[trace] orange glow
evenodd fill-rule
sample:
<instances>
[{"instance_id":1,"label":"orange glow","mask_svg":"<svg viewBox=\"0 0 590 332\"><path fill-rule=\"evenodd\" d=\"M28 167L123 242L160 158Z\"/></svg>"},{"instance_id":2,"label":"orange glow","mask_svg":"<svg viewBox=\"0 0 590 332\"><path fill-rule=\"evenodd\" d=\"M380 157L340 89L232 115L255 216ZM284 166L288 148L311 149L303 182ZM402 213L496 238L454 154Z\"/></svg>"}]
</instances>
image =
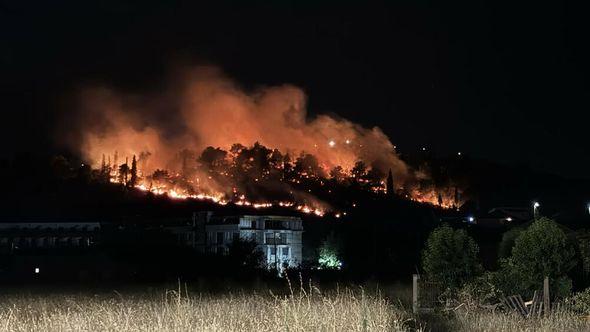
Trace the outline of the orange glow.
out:
<instances>
[{"instance_id":1,"label":"orange glow","mask_svg":"<svg viewBox=\"0 0 590 332\"><path fill-rule=\"evenodd\" d=\"M81 94L81 108L86 112L76 127L81 129L81 140L78 147L96 170L106 163L110 169L110 182L123 184L129 180L119 178L118 167L127 160L128 166L133 157L137 157L137 189L172 198L204 200L224 205L229 203L261 209L276 207L292 208L305 213L322 216L333 209L313 196L325 187L331 170L338 166L342 168L340 174L345 181L354 181L376 195L386 195L385 183L352 176L351 172L356 162L363 160L368 169L377 170L384 174L391 169L398 188L415 176L399 157L388 137L377 127L367 128L347 120L325 115L308 118L306 106L307 98L302 89L289 85L263 88L253 92L245 91L215 67L199 67L187 70L171 84L165 94L144 96L127 96L104 88L90 89ZM299 170L295 177L280 179L281 197L263 199L250 191L250 182L262 187L272 175L281 172L304 152L313 154L319 171ZM265 169L246 179L257 160L253 157L244 158L240 174L229 170L241 150L256 143L291 157L291 163L277 162L272 169ZM412 189L408 193L410 199L449 208L453 202L447 192ZM221 161L228 164L213 170L200 167L198 159L202 151L209 146L226 153ZM293 188L310 181L317 183L313 190L309 188L298 190ZM242 148L232 149L239 142ZM160 170L162 179L155 175ZM347 213L337 213L338 217Z\"/></svg>"}]
</instances>

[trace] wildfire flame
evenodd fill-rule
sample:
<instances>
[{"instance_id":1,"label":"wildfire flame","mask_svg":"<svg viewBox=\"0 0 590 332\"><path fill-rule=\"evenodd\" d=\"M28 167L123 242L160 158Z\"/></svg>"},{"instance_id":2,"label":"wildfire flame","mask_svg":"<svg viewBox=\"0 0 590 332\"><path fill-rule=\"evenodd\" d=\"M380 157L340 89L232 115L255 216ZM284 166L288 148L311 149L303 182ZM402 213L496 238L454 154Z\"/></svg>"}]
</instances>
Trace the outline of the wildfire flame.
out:
<instances>
[{"instance_id":1,"label":"wildfire flame","mask_svg":"<svg viewBox=\"0 0 590 332\"><path fill-rule=\"evenodd\" d=\"M302 212L322 216L331 208L326 204L315 199L311 187L304 191L293 188L311 179L323 186L326 179L339 177L351 179L379 195L387 192L383 177L389 169L393 172L398 190L411 176L411 172L404 162L399 159L394 146L378 127L368 129L346 120L324 115L309 119L306 112L306 97L302 90L290 85L263 88L253 92L246 92L217 68L199 67L185 71L185 75L171 84L172 88L159 95L127 96L104 88L87 90L81 94L80 137L67 142L81 142L79 149L95 168L108 168L109 181L128 184L127 174L130 170L119 171L120 165L129 165L130 158L136 158L136 178L131 185L141 190L178 199L190 199L205 200L224 205L230 203L261 209L278 206L295 209ZM249 158L242 151L256 142L265 149L283 157L289 154L293 159L301 157L306 168L298 170L296 175L273 182L269 180L294 162L273 160L273 166L258 170L260 153L254 151ZM451 201L445 198L441 201L439 193L411 190L409 194L413 200L449 207ZM252 194L252 183L278 188L283 192L275 199L261 199ZM198 166L199 151L205 151L205 147L212 147L208 152L213 159L206 168ZM366 163L366 171L373 172L373 181L354 172L359 161ZM157 172L165 179L159 179ZM335 213L340 217L344 212ZM231 172L237 167L239 171Z\"/></svg>"}]
</instances>

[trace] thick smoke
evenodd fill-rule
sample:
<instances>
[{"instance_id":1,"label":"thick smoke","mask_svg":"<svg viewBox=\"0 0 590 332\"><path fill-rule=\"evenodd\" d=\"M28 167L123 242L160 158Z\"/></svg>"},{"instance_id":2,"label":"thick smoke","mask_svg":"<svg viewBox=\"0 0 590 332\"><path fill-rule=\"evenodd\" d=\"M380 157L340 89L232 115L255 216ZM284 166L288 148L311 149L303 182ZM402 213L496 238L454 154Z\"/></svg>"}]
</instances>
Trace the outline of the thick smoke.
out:
<instances>
[{"instance_id":1,"label":"thick smoke","mask_svg":"<svg viewBox=\"0 0 590 332\"><path fill-rule=\"evenodd\" d=\"M215 67L199 67L189 71L187 75L175 81L170 89L157 95L141 96L122 95L105 88L89 89L80 95L84 117L80 127L82 140L79 147L84 156L97 165L101 162L103 155L112 156L116 150L120 163L133 155L151 154L141 162L146 173L158 168L178 169L178 152L184 149L200 152L209 145L227 150L236 142L248 147L258 141L265 146L296 156L303 152L314 154L326 170L338 165L350 170L358 159L383 171L392 168L396 179L405 179L408 173L406 165L398 158L388 137L377 127L369 129L349 121L323 115L308 120L305 93L295 86L289 85L261 88L254 92L246 92Z\"/></svg>"}]
</instances>

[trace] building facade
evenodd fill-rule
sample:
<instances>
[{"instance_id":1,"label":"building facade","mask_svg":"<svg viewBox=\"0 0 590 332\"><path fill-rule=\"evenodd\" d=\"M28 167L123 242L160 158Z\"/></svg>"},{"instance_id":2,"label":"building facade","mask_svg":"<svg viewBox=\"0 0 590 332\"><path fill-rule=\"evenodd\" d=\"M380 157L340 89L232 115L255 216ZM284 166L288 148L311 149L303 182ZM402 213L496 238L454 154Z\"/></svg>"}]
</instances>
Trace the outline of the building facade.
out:
<instances>
[{"instance_id":1,"label":"building facade","mask_svg":"<svg viewBox=\"0 0 590 332\"><path fill-rule=\"evenodd\" d=\"M256 242L258 250L263 253L264 263L267 267L281 269L286 266L291 267L298 267L302 261L302 239L303 227L301 218L289 216L257 215L223 216L215 216L210 211L199 214L196 224L196 243L202 252L217 254L227 254L232 241L239 239Z\"/></svg>"},{"instance_id":2,"label":"building facade","mask_svg":"<svg viewBox=\"0 0 590 332\"><path fill-rule=\"evenodd\" d=\"M25 250L63 248L87 248L94 245L100 232L100 223L94 222L6 222L0 224L0 247L3 252L11 252Z\"/></svg>"}]
</instances>

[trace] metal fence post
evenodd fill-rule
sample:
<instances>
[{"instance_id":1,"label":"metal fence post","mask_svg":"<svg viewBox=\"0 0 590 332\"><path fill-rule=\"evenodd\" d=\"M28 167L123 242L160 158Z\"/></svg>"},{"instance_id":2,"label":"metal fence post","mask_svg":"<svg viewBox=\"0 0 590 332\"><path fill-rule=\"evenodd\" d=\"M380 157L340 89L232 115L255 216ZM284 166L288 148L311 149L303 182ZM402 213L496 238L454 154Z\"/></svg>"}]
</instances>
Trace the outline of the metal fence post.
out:
<instances>
[{"instance_id":1,"label":"metal fence post","mask_svg":"<svg viewBox=\"0 0 590 332\"><path fill-rule=\"evenodd\" d=\"M544 311L546 318L549 314L550 310L550 303L549 284L549 278L545 276L543 286L543 301Z\"/></svg>"},{"instance_id":2,"label":"metal fence post","mask_svg":"<svg viewBox=\"0 0 590 332\"><path fill-rule=\"evenodd\" d=\"M413 274L413 297L412 301L413 309L413 313L416 314L418 313L419 306L418 297L418 283L419 275L417 274Z\"/></svg>"}]
</instances>

